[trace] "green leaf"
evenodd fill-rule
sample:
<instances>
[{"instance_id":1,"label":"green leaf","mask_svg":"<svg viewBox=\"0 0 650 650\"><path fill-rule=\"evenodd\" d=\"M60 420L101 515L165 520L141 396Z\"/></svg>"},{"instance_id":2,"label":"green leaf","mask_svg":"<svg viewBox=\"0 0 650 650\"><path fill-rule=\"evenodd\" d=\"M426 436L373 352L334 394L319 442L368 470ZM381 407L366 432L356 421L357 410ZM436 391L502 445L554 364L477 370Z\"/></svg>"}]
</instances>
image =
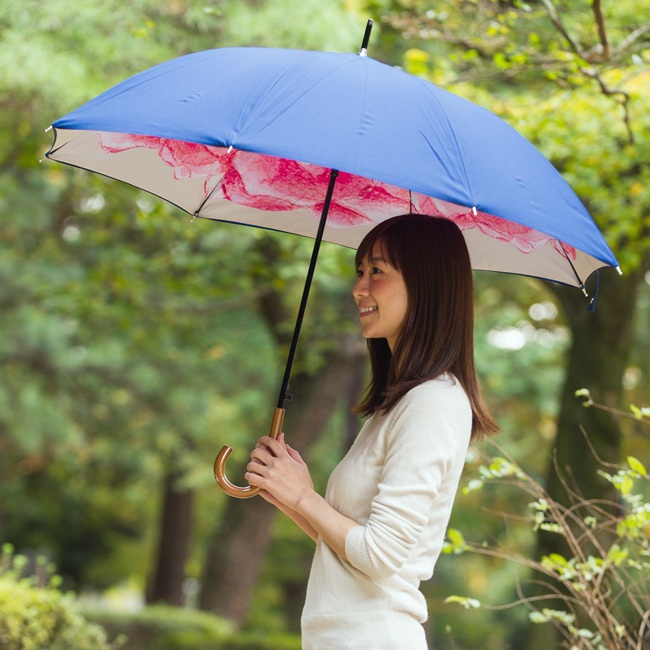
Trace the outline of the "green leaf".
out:
<instances>
[{"instance_id":1,"label":"green leaf","mask_svg":"<svg viewBox=\"0 0 650 650\"><path fill-rule=\"evenodd\" d=\"M478 479L470 480L468 484L464 489L463 492L465 494L471 493L470 492L479 490L484 486L484 482Z\"/></svg>"},{"instance_id":2,"label":"green leaf","mask_svg":"<svg viewBox=\"0 0 650 650\"><path fill-rule=\"evenodd\" d=\"M640 420L643 419L643 414L642 410L633 404L630 404L630 409L636 419Z\"/></svg>"},{"instance_id":3,"label":"green leaf","mask_svg":"<svg viewBox=\"0 0 650 650\"><path fill-rule=\"evenodd\" d=\"M628 477L625 477L621 483L619 488L622 494L624 495L629 494L632 489L634 485L634 483L632 479Z\"/></svg>"},{"instance_id":4,"label":"green leaf","mask_svg":"<svg viewBox=\"0 0 650 650\"><path fill-rule=\"evenodd\" d=\"M503 53L498 52L493 55L493 60L495 64L498 68L505 69L511 67L510 64Z\"/></svg>"},{"instance_id":5,"label":"green leaf","mask_svg":"<svg viewBox=\"0 0 650 650\"><path fill-rule=\"evenodd\" d=\"M643 464L639 460L632 456L628 456L627 461L630 467L640 475L644 477L647 473L645 468Z\"/></svg>"},{"instance_id":6,"label":"green leaf","mask_svg":"<svg viewBox=\"0 0 650 650\"><path fill-rule=\"evenodd\" d=\"M577 636L584 638L588 638L590 639L594 637L594 633L590 630L585 628L581 629L580 629L576 631Z\"/></svg>"},{"instance_id":7,"label":"green leaf","mask_svg":"<svg viewBox=\"0 0 650 650\"><path fill-rule=\"evenodd\" d=\"M563 531L560 525L556 523L542 523L539 527L543 530L556 533L561 534Z\"/></svg>"},{"instance_id":8,"label":"green leaf","mask_svg":"<svg viewBox=\"0 0 650 650\"><path fill-rule=\"evenodd\" d=\"M586 408L594 404L594 402L589 389L583 388L575 391L575 397L583 397L586 399L581 404Z\"/></svg>"},{"instance_id":9,"label":"green leaf","mask_svg":"<svg viewBox=\"0 0 650 650\"><path fill-rule=\"evenodd\" d=\"M462 534L459 530L453 528L449 528L447 532L447 536L453 544L460 544L464 542L464 538Z\"/></svg>"},{"instance_id":10,"label":"green leaf","mask_svg":"<svg viewBox=\"0 0 650 650\"><path fill-rule=\"evenodd\" d=\"M448 597L444 601L444 603L457 603L461 605L467 609L474 608L479 608L481 605L479 601L475 599L463 597L453 595Z\"/></svg>"}]
</instances>

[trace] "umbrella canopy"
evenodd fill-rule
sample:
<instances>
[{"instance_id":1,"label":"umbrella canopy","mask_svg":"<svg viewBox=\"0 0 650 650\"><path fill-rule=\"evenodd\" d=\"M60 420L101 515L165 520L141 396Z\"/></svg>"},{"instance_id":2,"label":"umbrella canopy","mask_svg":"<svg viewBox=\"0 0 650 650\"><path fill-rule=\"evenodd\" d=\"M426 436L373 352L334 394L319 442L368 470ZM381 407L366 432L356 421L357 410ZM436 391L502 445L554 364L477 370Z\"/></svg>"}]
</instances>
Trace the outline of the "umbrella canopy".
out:
<instances>
[{"instance_id":1,"label":"umbrella canopy","mask_svg":"<svg viewBox=\"0 0 650 650\"><path fill-rule=\"evenodd\" d=\"M159 65L124 81L53 124L56 140L46 157L122 180L160 196L196 216L315 236L332 168L339 171L323 239L355 248L372 226L396 214L410 212L444 216L453 219L465 234L473 268L534 276L581 287L594 269L619 264L579 199L555 169L522 135L489 111L417 77L362 55L256 48L224 48L187 55Z\"/></svg>"}]
</instances>

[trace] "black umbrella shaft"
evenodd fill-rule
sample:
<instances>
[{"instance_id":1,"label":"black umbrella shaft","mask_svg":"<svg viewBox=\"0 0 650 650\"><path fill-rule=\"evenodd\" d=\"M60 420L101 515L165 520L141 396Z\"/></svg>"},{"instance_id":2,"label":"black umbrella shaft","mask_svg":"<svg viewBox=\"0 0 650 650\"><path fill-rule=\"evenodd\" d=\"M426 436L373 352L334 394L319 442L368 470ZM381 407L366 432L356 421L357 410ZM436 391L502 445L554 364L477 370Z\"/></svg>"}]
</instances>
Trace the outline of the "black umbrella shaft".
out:
<instances>
[{"instance_id":1,"label":"black umbrella shaft","mask_svg":"<svg viewBox=\"0 0 650 650\"><path fill-rule=\"evenodd\" d=\"M372 29L373 25L373 19L368 19L367 24L362 43L361 50L367 50Z\"/></svg>"},{"instance_id":2,"label":"black umbrella shaft","mask_svg":"<svg viewBox=\"0 0 650 650\"><path fill-rule=\"evenodd\" d=\"M330 172L330 178L325 200L313 249L299 310L291 344L281 388L278 401L278 408L284 408L287 390L300 332L318 256L334 188L335 182L339 172L333 169Z\"/></svg>"}]
</instances>

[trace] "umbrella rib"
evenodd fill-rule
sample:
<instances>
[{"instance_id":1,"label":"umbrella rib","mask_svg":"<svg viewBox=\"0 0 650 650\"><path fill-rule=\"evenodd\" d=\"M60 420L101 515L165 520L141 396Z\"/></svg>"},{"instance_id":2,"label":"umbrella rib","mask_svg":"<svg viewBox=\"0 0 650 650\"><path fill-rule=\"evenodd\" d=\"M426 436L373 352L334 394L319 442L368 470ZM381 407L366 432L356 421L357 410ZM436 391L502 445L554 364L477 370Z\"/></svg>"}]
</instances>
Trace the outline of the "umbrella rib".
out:
<instances>
[{"instance_id":1,"label":"umbrella rib","mask_svg":"<svg viewBox=\"0 0 650 650\"><path fill-rule=\"evenodd\" d=\"M208 200L219 186L221 185L224 178L233 165L238 156L239 152L238 150L237 153L233 158L230 163L227 169L222 174L220 179L205 197L201 204L198 208L193 214L193 218L200 217L200 212ZM232 149L232 145L229 150Z\"/></svg>"},{"instance_id":2,"label":"umbrella rib","mask_svg":"<svg viewBox=\"0 0 650 650\"><path fill-rule=\"evenodd\" d=\"M282 383L279 395L277 408L284 409L284 403L287 398L287 391L292 367L311 285L321 242L330 205L336 179L339 173L336 169L330 169L330 179L315 241L298 314Z\"/></svg>"},{"instance_id":3,"label":"umbrella rib","mask_svg":"<svg viewBox=\"0 0 650 650\"><path fill-rule=\"evenodd\" d=\"M569 256L566 251L562 242L558 238L556 240L559 244L577 279L580 287L585 295L586 297L587 294L584 283L581 279L576 270Z\"/></svg>"},{"instance_id":4,"label":"umbrella rib","mask_svg":"<svg viewBox=\"0 0 650 650\"><path fill-rule=\"evenodd\" d=\"M206 203L220 184L222 179L219 180L219 181L205 197L202 202L198 208L193 214L193 219L197 217L200 217L200 212L205 205Z\"/></svg>"}]
</instances>

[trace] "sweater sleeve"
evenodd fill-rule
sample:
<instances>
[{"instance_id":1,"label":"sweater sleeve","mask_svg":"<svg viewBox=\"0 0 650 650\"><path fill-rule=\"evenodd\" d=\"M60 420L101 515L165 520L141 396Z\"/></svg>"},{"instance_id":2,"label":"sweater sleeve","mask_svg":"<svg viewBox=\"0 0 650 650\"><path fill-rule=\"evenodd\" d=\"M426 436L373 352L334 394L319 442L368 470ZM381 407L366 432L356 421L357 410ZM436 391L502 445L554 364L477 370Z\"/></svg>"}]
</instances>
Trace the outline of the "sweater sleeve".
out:
<instances>
[{"instance_id":1,"label":"sweater sleeve","mask_svg":"<svg viewBox=\"0 0 650 650\"><path fill-rule=\"evenodd\" d=\"M348 561L374 581L382 582L401 570L427 522L433 501L436 497L446 475L453 464L464 436L460 430L463 420L457 410L470 407L460 385L448 388L415 387L398 404L386 441L386 455L376 495L372 502L369 519L366 524L353 527L346 536L345 549ZM458 389L465 403L458 401Z\"/></svg>"}]
</instances>

